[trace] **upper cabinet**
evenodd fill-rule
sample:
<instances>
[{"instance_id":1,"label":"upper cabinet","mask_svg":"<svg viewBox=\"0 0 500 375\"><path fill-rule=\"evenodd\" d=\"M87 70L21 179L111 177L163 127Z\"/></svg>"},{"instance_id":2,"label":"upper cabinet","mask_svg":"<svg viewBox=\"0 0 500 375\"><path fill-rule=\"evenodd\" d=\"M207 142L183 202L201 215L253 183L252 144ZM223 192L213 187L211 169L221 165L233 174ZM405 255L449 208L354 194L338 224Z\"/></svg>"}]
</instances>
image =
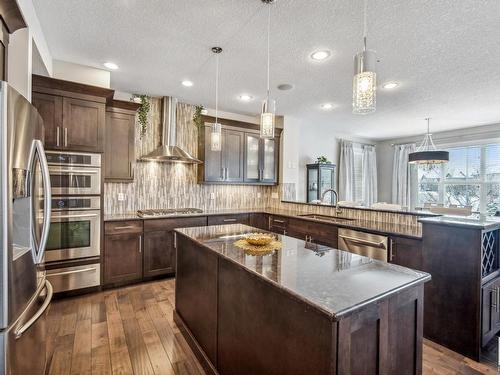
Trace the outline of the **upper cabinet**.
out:
<instances>
[{"instance_id":1,"label":"upper cabinet","mask_svg":"<svg viewBox=\"0 0 500 375\"><path fill-rule=\"evenodd\" d=\"M106 107L106 102L111 101L114 91L109 89L33 75L33 89L32 100L33 104L38 110L44 122L45 130L45 149L90 152L104 152L104 131Z\"/></svg>"},{"instance_id":2,"label":"upper cabinet","mask_svg":"<svg viewBox=\"0 0 500 375\"><path fill-rule=\"evenodd\" d=\"M140 105L132 102L114 100L106 109L105 140L105 150L104 176L105 182L132 182L134 178L133 171L133 165L135 158L135 118L136 112Z\"/></svg>"},{"instance_id":3,"label":"upper cabinet","mask_svg":"<svg viewBox=\"0 0 500 375\"><path fill-rule=\"evenodd\" d=\"M262 184L273 185L278 183L279 157L279 136L280 130L277 130L278 136L272 139L260 139L258 125L222 119L218 119L222 126L222 144L221 151L211 151L211 135L213 118L204 116L205 126L199 134L199 156L205 163L198 168L198 181L204 183L233 184Z\"/></svg>"}]
</instances>

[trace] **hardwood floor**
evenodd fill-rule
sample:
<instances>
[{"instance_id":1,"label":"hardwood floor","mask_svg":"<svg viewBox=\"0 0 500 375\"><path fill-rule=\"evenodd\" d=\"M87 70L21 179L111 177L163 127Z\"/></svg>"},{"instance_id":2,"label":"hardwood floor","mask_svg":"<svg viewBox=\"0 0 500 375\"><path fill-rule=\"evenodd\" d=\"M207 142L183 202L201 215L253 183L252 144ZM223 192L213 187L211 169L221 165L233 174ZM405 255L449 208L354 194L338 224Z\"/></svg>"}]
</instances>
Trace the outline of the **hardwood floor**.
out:
<instances>
[{"instance_id":1,"label":"hardwood floor","mask_svg":"<svg viewBox=\"0 0 500 375\"><path fill-rule=\"evenodd\" d=\"M174 279L167 279L71 298L53 301L48 317L48 357L52 356L48 374L97 374L101 375L114 374L156 375L171 374L205 374L173 321L172 314L174 303ZM499 374L495 369L468 359L429 341L425 341L423 353L423 373L444 375L451 374Z\"/></svg>"}]
</instances>

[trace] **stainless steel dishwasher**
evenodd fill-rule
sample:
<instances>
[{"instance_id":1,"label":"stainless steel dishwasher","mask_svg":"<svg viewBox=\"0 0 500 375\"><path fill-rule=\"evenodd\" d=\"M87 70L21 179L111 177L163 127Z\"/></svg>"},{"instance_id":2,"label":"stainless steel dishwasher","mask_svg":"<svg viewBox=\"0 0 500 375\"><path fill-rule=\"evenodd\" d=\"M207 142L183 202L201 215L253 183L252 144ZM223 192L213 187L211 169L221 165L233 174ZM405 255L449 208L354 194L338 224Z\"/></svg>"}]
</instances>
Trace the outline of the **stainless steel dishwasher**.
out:
<instances>
[{"instance_id":1,"label":"stainless steel dishwasher","mask_svg":"<svg viewBox=\"0 0 500 375\"><path fill-rule=\"evenodd\" d=\"M347 229L339 228L338 235L338 249L361 255L386 262L388 259L389 244L388 237L385 236L368 233Z\"/></svg>"}]
</instances>

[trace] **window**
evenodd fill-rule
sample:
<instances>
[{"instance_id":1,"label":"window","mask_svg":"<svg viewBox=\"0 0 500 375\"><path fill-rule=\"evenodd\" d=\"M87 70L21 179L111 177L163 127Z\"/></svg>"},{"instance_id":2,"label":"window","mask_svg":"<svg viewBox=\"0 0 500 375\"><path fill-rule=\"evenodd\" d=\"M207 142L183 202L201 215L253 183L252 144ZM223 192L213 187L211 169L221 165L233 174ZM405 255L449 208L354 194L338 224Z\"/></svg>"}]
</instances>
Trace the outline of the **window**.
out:
<instances>
[{"instance_id":1,"label":"window","mask_svg":"<svg viewBox=\"0 0 500 375\"><path fill-rule=\"evenodd\" d=\"M354 158L354 202L363 202L363 152L362 145L358 144L353 144Z\"/></svg>"},{"instance_id":2,"label":"window","mask_svg":"<svg viewBox=\"0 0 500 375\"><path fill-rule=\"evenodd\" d=\"M423 207L426 203L441 204L445 206L472 207L473 211L490 214L494 214L496 210L500 210L500 144L469 146L449 148L450 158L449 163L442 165L418 166L418 173L417 206Z\"/></svg>"}]
</instances>

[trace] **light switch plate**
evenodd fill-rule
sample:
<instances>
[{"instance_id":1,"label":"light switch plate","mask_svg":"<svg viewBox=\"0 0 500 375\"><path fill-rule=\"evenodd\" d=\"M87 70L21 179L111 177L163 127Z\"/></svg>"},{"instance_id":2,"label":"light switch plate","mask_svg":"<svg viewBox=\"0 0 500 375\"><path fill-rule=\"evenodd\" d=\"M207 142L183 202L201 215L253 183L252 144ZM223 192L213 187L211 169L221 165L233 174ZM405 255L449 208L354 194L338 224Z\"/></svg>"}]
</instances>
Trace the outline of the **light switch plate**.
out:
<instances>
[{"instance_id":1,"label":"light switch plate","mask_svg":"<svg viewBox=\"0 0 500 375\"><path fill-rule=\"evenodd\" d=\"M210 198L211 200L215 200L215 193L213 192L210 193Z\"/></svg>"},{"instance_id":2,"label":"light switch plate","mask_svg":"<svg viewBox=\"0 0 500 375\"><path fill-rule=\"evenodd\" d=\"M277 199L279 198L279 194L277 192L273 192L271 195L272 200L273 199Z\"/></svg>"},{"instance_id":3,"label":"light switch plate","mask_svg":"<svg viewBox=\"0 0 500 375\"><path fill-rule=\"evenodd\" d=\"M261 198L261 193L259 193L261 192L257 193L257 198Z\"/></svg>"},{"instance_id":4,"label":"light switch plate","mask_svg":"<svg viewBox=\"0 0 500 375\"><path fill-rule=\"evenodd\" d=\"M126 195L123 193L118 193L117 197L118 201L125 201L126 199Z\"/></svg>"}]
</instances>

